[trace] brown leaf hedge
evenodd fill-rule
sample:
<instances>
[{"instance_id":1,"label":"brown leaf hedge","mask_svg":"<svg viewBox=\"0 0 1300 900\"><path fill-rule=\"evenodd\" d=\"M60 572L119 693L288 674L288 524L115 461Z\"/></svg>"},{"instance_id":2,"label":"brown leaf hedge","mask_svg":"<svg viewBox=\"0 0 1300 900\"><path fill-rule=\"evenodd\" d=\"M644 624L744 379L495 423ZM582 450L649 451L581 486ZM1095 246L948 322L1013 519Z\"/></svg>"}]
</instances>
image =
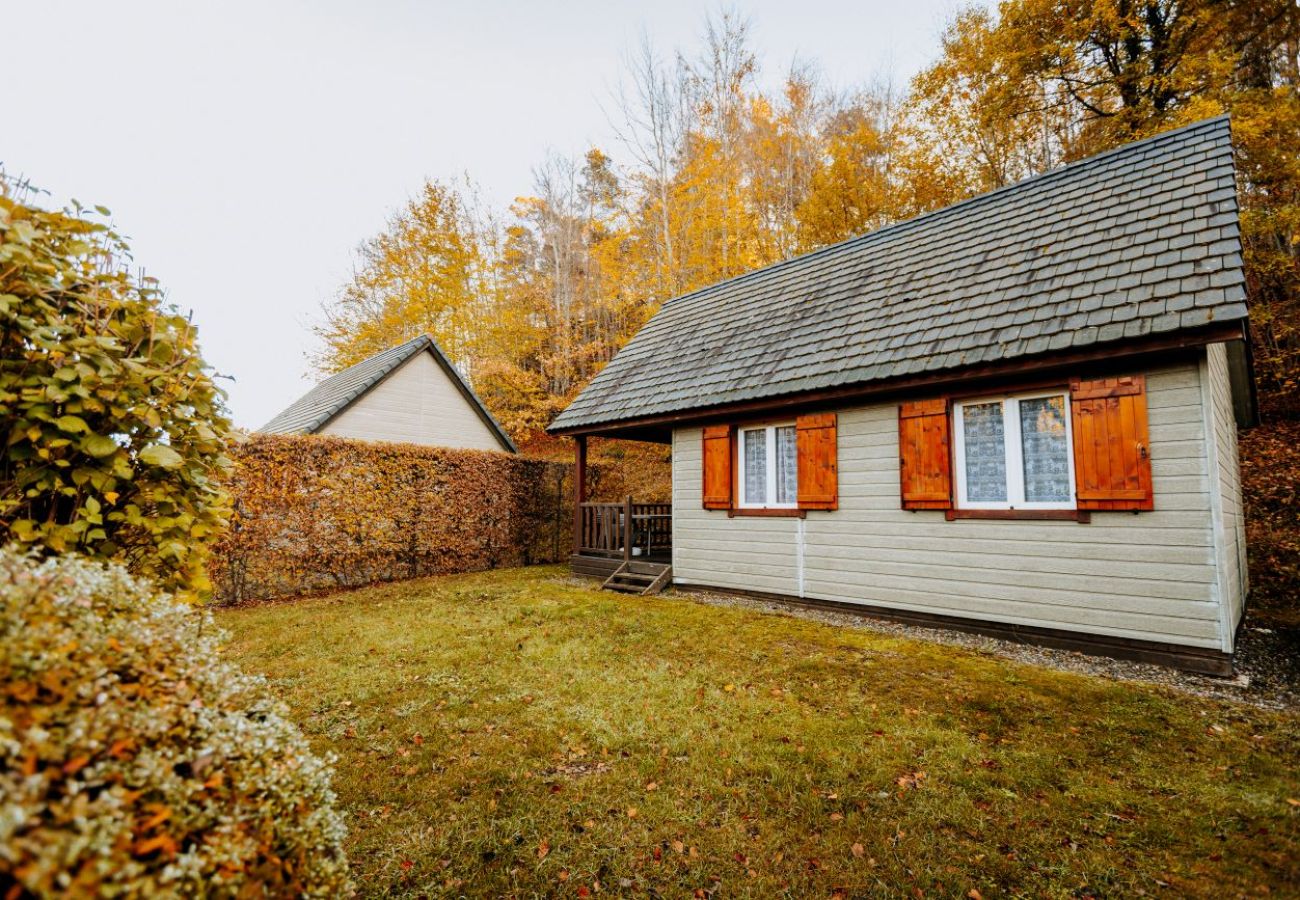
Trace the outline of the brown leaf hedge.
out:
<instances>
[{"instance_id":1,"label":"brown leaf hedge","mask_svg":"<svg viewBox=\"0 0 1300 900\"><path fill-rule=\"evenodd\" d=\"M1240 452L1251 584L1250 604L1252 608L1269 616L1300 621L1300 422L1282 421L1241 433Z\"/></svg>"},{"instance_id":2,"label":"brown leaf hedge","mask_svg":"<svg viewBox=\"0 0 1300 900\"><path fill-rule=\"evenodd\" d=\"M572 528L572 466L500 453L296 435L254 435L232 450L233 467L228 486L234 505L229 529L214 549L212 565L213 599L220 604L269 599L416 577L558 561L570 552Z\"/></svg>"}]
</instances>

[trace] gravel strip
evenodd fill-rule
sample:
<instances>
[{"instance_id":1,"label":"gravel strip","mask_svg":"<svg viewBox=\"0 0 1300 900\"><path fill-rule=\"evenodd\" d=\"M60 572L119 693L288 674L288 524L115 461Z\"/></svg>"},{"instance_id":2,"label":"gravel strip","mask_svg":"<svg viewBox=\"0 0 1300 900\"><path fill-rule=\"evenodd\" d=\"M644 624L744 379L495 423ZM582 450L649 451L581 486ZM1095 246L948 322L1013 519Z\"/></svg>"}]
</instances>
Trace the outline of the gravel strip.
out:
<instances>
[{"instance_id":1,"label":"gravel strip","mask_svg":"<svg viewBox=\"0 0 1300 900\"><path fill-rule=\"evenodd\" d=\"M1267 709L1300 711L1300 630L1282 629L1247 619L1238 639L1235 679L1200 675L1158 665L1095 656L956 631L912 626L840 612L797 606L738 595L674 588L671 594L697 602L796 617L823 623L955 646L1014 661L1107 678L1163 686L1205 698L1249 704Z\"/></svg>"}]
</instances>

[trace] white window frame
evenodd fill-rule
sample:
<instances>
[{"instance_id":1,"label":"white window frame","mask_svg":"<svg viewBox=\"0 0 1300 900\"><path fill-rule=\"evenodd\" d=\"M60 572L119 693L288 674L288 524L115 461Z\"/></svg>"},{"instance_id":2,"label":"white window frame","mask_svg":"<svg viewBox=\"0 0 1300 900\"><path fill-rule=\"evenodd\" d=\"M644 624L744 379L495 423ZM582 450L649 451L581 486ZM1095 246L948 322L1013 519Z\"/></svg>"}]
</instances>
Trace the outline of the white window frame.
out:
<instances>
[{"instance_id":1,"label":"white window frame","mask_svg":"<svg viewBox=\"0 0 1300 900\"><path fill-rule=\"evenodd\" d=\"M1077 506L1071 412L1071 399L1068 389L1053 390L989 396L962 400L953 404L952 421L957 489L957 508L999 510L1075 510ZM1070 500L1058 502L1030 502L1025 500L1022 439L1019 401L1060 396L1064 398L1064 419ZM996 403L1002 403L1007 483L1007 500L1003 502L982 501L972 502L967 499L967 491L964 430L964 407Z\"/></svg>"},{"instance_id":2,"label":"white window frame","mask_svg":"<svg viewBox=\"0 0 1300 900\"><path fill-rule=\"evenodd\" d=\"M737 466L738 509L798 509L797 465L794 501L787 503L779 503L774 500L777 495L777 429L786 427L795 428L797 424L793 421L738 426L736 445ZM765 496L772 499L765 502L751 502L747 495L747 480L745 470L745 432L765 431L766 482Z\"/></svg>"}]
</instances>

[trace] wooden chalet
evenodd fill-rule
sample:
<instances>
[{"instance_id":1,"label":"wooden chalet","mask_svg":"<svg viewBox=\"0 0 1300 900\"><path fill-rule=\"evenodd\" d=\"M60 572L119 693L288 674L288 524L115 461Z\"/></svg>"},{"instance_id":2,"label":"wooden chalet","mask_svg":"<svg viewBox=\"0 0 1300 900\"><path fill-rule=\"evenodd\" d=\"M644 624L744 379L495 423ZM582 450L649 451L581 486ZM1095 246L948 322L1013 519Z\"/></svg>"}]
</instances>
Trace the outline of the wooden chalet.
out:
<instances>
[{"instance_id":1,"label":"wooden chalet","mask_svg":"<svg viewBox=\"0 0 1300 900\"><path fill-rule=\"evenodd\" d=\"M576 438L579 473L573 569L643 591L673 582L1177 665L1227 675L1248 592L1236 435L1255 418L1230 122L1220 117L1144 140L914 219L669 300L552 425L551 432ZM672 447L672 504L590 504L584 493L585 441L589 435L662 442Z\"/></svg>"}]
</instances>

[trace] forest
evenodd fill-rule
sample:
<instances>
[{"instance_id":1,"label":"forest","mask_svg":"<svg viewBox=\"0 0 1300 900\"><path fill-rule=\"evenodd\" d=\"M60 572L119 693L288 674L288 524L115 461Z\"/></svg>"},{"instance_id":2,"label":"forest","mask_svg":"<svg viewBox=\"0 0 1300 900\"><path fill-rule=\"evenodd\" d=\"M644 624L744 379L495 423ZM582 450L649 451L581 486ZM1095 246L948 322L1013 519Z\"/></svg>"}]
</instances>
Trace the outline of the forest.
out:
<instances>
[{"instance_id":1,"label":"forest","mask_svg":"<svg viewBox=\"0 0 1300 900\"><path fill-rule=\"evenodd\" d=\"M1224 113L1232 116L1254 364L1264 425L1243 437L1243 461L1256 558L1294 586L1300 542L1293 510L1300 467L1300 245L1300 13L1290 0L1005 0L994 10L974 5L956 14L941 34L936 60L904 86L881 81L846 88L827 85L814 60L795 62L777 78L766 77L748 18L731 11L707 17L697 46L664 52L645 39L630 50L606 111L617 128L616 146L590 148L580 159L551 155L537 163L534 180L507 210L489 208L470 177L428 181L357 253L352 277L325 306L316 328L320 350L313 363L331 373L423 331L434 335L504 426L531 452L558 458L568 450L542 430L665 300L729 277L894 223L1162 131ZM658 450L604 449L606 455L649 462Z\"/></svg>"}]
</instances>

